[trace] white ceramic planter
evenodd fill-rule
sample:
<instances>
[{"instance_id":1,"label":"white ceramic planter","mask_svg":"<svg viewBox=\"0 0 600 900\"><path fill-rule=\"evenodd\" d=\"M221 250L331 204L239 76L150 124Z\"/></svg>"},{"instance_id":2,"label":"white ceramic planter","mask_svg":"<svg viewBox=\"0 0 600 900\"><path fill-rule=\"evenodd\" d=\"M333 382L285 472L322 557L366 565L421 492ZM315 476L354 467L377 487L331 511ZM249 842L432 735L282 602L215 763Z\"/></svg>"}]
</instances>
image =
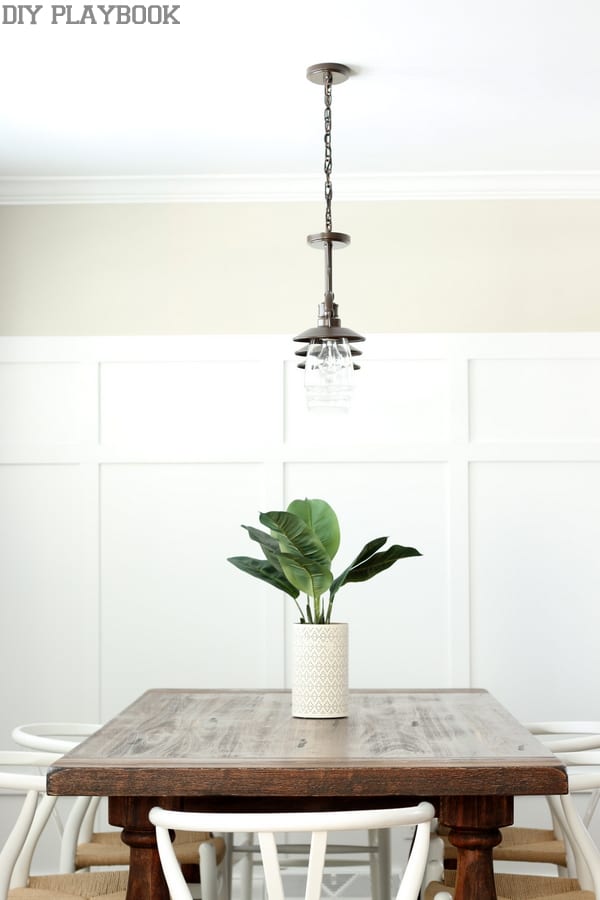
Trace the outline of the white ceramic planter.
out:
<instances>
[{"instance_id":1,"label":"white ceramic planter","mask_svg":"<svg viewBox=\"0 0 600 900\"><path fill-rule=\"evenodd\" d=\"M328 625L293 624L293 669L292 692L292 715L296 717L309 718L339 718L348 716L348 623L333 623Z\"/></svg>"}]
</instances>

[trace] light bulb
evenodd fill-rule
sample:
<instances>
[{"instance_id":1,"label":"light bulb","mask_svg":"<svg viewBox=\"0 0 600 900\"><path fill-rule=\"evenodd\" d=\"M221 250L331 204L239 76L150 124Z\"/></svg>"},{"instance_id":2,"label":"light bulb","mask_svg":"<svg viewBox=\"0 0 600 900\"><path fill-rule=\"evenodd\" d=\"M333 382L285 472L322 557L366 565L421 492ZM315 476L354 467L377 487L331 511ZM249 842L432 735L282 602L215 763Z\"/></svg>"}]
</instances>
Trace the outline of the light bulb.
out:
<instances>
[{"instance_id":1,"label":"light bulb","mask_svg":"<svg viewBox=\"0 0 600 900\"><path fill-rule=\"evenodd\" d=\"M311 341L308 347L305 366L305 382L307 406L311 410L347 411L351 404L353 388L353 364L349 342L345 338L340 340L323 339Z\"/></svg>"}]
</instances>

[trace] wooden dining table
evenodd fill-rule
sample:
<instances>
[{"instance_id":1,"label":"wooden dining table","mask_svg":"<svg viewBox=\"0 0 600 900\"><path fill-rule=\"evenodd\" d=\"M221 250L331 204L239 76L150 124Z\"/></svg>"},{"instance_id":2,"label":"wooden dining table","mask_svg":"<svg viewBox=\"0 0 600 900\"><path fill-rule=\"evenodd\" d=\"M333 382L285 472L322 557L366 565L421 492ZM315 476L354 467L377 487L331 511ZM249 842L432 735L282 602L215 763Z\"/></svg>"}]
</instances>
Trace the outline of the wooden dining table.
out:
<instances>
[{"instance_id":1,"label":"wooden dining table","mask_svg":"<svg viewBox=\"0 0 600 900\"><path fill-rule=\"evenodd\" d=\"M179 810L312 810L407 806L426 798L435 804L441 823L449 828L450 841L457 847L456 900L496 900L491 853L501 839L499 828L512 823L514 796L560 794L568 791L567 774L558 760L485 690L351 690L347 719L305 719L292 717L290 692L275 690L212 690L156 689L147 692L51 767L47 779L49 794L107 796L111 824L123 827L122 840L131 848L127 900L169 900L148 812L156 804Z\"/></svg>"}]
</instances>

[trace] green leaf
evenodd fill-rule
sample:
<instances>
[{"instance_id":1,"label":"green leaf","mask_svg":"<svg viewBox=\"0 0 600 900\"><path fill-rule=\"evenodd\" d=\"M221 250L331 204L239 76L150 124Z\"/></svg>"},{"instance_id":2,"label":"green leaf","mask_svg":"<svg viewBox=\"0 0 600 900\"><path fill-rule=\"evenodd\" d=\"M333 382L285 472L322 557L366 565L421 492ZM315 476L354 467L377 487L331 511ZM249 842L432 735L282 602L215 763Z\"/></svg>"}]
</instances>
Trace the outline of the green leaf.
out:
<instances>
[{"instance_id":1,"label":"green leaf","mask_svg":"<svg viewBox=\"0 0 600 900\"><path fill-rule=\"evenodd\" d=\"M358 555L353 561L350 566L351 568L363 562L384 546L388 539L388 537L380 537L370 541L366 544Z\"/></svg>"},{"instance_id":2,"label":"green leaf","mask_svg":"<svg viewBox=\"0 0 600 900\"><path fill-rule=\"evenodd\" d=\"M334 558L339 548L340 540L340 528L336 514L330 505L321 499L300 499L290 502L287 511L298 516L316 534L329 556L330 561Z\"/></svg>"},{"instance_id":3,"label":"green leaf","mask_svg":"<svg viewBox=\"0 0 600 900\"><path fill-rule=\"evenodd\" d=\"M330 560L326 550L311 528L297 515L282 511L272 511L265 513L261 513L259 517L261 523L270 528L280 547L277 557L286 578L300 591L314 597L320 596L329 586L333 577L330 568Z\"/></svg>"},{"instance_id":4,"label":"green leaf","mask_svg":"<svg viewBox=\"0 0 600 900\"><path fill-rule=\"evenodd\" d=\"M280 547L278 541L269 533L256 528L252 526L241 526L248 531L250 538L258 543L261 547L265 556L274 567L282 572L279 561L279 557L281 553Z\"/></svg>"},{"instance_id":5,"label":"green leaf","mask_svg":"<svg viewBox=\"0 0 600 900\"><path fill-rule=\"evenodd\" d=\"M388 539L387 537L380 537L370 541L366 544L358 555L342 573L333 580L330 592L330 599L332 600L338 590L345 582L350 571L355 567L370 557L385 544Z\"/></svg>"},{"instance_id":6,"label":"green leaf","mask_svg":"<svg viewBox=\"0 0 600 900\"><path fill-rule=\"evenodd\" d=\"M283 573L266 560L262 560L241 556L237 557L228 558L228 561L242 571L264 581L289 595L295 599L299 594L299 590L291 583L287 579Z\"/></svg>"},{"instance_id":7,"label":"green leaf","mask_svg":"<svg viewBox=\"0 0 600 900\"><path fill-rule=\"evenodd\" d=\"M368 543L361 552L345 571L335 579L331 586L330 593L331 600L343 584L350 582L360 582L368 580L388 568L400 559L410 557L423 555L415 548L393 545L383 552L372 552L382 546L388 538L378 538Z\"/></svg>"},{"instance_id":8,"label":"green leaf","mask_svg":"<svg viewBox=\"0 0 600 900\"><path fill-rule=\"evenodd\" d=\"M288 581L302 592L313 598L322 596L330 587L333 577L328 565L300 556L289 554L281 554L280 561L284 574Z\"/></svg>"},{"instance_id":9,"label":"green leaf","mask_svg":"<svg viewBox=\"0 0 600 900\"><path fill-rule=\"evenodd\" d=\"M271 530L279 543L281 553L286 553L297 557L315 561L320 565L329 568L331 562L328 554L320 540L308 525L298 516L292 513L280 511L271 511L259 515L260 522Z\"/></svg>"}]
</instances>

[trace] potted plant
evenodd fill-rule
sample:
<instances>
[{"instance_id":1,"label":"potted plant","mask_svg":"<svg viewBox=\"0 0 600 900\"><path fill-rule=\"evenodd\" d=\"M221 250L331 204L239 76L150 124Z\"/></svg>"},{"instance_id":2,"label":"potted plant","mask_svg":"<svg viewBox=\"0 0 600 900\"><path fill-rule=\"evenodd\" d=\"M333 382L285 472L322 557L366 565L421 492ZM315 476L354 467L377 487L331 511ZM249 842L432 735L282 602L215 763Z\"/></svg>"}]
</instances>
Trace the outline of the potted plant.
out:
<instances>
[{"instance_id":1,"label":"potted plant","mask_svg":"<svg viewBox=\"0 0 600 900\"><path fill-rule=\"evenodd\" d=\"M242 556L231 557L228 561L241 570L268 583L292 597L298 609L300 620L294 627L294 668L292 692L293 715L308 717L337 717L347 715L347 658L348 636L346 623L336 623L331 620L334 602L339 589L347 583L367 581L403 558L422 555L416 549L395 544L383 549L389 538L381 537L369 541L347 567L334 578L331 565L340 545L340 529L337 515L329 504L320 499L296 499L286 509L259 513L259 520L269 531L242 525L261 549L264 559ZM305 595L307 601L298 601L301 594Z\"/></svg>"}]
</instances>

